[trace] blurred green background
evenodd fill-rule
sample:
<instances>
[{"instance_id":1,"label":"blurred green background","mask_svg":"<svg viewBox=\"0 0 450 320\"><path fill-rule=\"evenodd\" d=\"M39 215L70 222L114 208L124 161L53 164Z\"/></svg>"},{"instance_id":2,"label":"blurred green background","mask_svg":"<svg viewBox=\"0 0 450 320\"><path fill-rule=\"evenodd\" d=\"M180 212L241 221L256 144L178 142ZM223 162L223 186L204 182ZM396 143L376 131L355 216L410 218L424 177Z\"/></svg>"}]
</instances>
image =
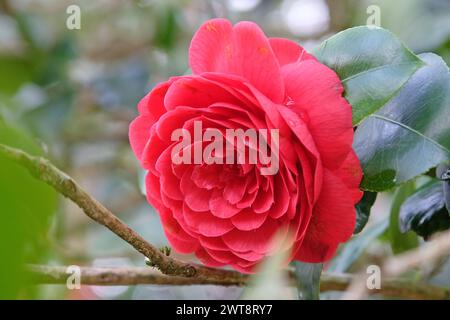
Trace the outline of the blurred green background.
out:
<instances>
[{"instance_id":1,"label":"blurred green background","mask_svg":"<svg viewBox=\"0 0 450 320\"><path fill-rule=\"evenodd\" d=\"M369 6L378 5L381 11L381 26L392 31L417 53L431 51L440 54L450 65L450 0L206 0L143 0L139 1L101 0L96 1L36 0L0 0L0 142L22 148L33 154L43 154L76 179L92 194L148 240L158 246L167 245L157 215L146 202L140 186L143 175L131 151L128 141L128 124L136 115L136 104L155 84L173 75L182 75L188 71L188 49L191 36L202 22L212 17L225 17L233 21L250 20L257 22L268 36L289 37L310 49L340 30L367 23ZM27 279L22 267L25 262L59 265L113 266L144 265L143 258L129 246L103 227L91 221L72 204L60 198L49 188L33 179L19 167L0 158L0 298L115 299L176 299L191 298L210 299L239 298L243 289L212 286L170 287L166 286L108 287L84 287L80 290L69 290L62 285L24 286ZM335 272L348 272L392 254L392 240L387 229L391 194L385 194L378 198L370 224L364 232L346 245L328 268ZM443 263L443 267L430 266L429 280L434 283L450 285L450 265ZM76 4L81 10L81 29L70 30L66 27L67 7ZM418 240L396 235L401 247ZM295 297L290 290L280 290L280 297Z\"/></svg>"}]
</instances>

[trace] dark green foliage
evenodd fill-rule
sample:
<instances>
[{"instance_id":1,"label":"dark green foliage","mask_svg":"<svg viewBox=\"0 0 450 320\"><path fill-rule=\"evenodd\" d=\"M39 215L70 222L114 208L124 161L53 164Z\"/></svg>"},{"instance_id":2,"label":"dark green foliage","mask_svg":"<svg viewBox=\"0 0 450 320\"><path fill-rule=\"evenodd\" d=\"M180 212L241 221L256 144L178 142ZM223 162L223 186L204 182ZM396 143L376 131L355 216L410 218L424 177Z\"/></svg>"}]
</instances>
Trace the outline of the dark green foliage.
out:
<instances>
[{"instance_id":1,"label":"dark green foliage","mask_svg":"<svg viewBox=\"0 0 450 320\"><path fill-rule=\"evenodd\" d=\"M437 181L432 181L421 188L404 202L401 208L399 217L400 221L400 227L402 232L406 232L412 230L426 239L434 233L450 228L450 215L445 206L443 182Z\"/></svg>"}]
</instances>

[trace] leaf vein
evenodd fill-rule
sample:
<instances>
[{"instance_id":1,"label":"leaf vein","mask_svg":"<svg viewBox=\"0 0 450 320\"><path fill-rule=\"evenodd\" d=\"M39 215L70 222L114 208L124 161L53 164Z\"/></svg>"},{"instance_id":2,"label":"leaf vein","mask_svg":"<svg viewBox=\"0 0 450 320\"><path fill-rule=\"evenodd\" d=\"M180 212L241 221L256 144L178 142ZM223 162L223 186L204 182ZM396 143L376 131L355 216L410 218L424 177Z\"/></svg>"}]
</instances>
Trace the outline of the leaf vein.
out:
<instances>
[{"instance_id":1,"label":"leaf vein","mask_svg":"<svg viewBox=\"0 0 450 320\"><path fill-rule=\"evenodd\" d=\"M402 62L404 63L391 64L387 64L383 65L373 68L357 73L353 75L349 76L341 81L343 83L363 75L367 74L371 72L375 72L389 67L394 67L401 66L406 65L404 66L411 65L417 65L418 67L418 64L409 62Z\"/></svg>"},{"instance_id":2,"label":"leaf vein","mask_svg":"<svg viewBox=\"0 0 450 320\"><path fill-rule=\"evenodd\" d=\"M397 125L417 135L433 144L447 153L450 154L450 150L448 149L431 138L416 130L407 125L397 121L381 115L377 114L372 114L371 117L377 118Z\"/></svg>"}]
</instances>

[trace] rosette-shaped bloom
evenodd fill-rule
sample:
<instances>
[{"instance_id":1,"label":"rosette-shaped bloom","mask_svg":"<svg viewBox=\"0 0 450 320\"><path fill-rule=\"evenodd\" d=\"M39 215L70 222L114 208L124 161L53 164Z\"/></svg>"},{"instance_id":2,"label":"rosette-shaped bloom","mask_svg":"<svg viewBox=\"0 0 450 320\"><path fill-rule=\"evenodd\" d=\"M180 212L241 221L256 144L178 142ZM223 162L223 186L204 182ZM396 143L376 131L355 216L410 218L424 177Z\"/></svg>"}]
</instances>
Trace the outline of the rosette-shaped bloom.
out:
<instances>
[{"instance_id":1,"label":"rosette-shaped bloom","mask_svg":"<svg viewBox=\"0 0 450 320\"><path fill-rule=\"evenodd\" d=\"M174 77L156 86L138 105L139 115L131 124L129 133L132 148L144 169L149 170L146 177L147 199L159 213L166 236L175 250L181 253L193 253L207 266L229 265L242 272L252 272L256 264L274 251L274 234L290 235L289 247L292 259L308 262L322 262L332 257L338 245L351 236L355 226L355 205L361 197L359 186L362 174L360 164L352 148L353 136L351 105L343 98L343 86L335 72L319 62L293 41L279 38L267 38L256 24L242 21L234 26L225 19L214 19L203 24L193 37L189 52L192 75ZM194 136L195 121L201 121L203 131L212 128L220 130L225 137L226 129L278 130L279 166L275 175L261 175L261 164L238 163L230 164L183 163L175 164L172 158L172 150L179 144L171 138L174 130L182 128ZM191 150L197 142L204 147L205 141L192 141ZM269 142L269 150L275 147Z\"/></svg>"}]
</instances>

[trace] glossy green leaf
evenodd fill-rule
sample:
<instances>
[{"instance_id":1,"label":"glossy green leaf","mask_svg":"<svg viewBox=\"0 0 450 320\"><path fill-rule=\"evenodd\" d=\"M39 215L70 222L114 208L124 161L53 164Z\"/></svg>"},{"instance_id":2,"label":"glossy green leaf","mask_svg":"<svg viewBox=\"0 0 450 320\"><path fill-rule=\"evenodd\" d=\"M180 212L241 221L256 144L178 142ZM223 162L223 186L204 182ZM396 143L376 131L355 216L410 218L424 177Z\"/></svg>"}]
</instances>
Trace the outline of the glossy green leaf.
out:
<instances>
[{"instance_id":1,"label":"glossy green leaf","mask_svg":"<svg viewBox=\"0 0 450 320\"><path fill-rule=\"evenodd\" d=\"M444 194L444 188L446 182L437 180L433 180L419 189L405 201L401 207L399 217L400 229L403 233L412 230L426 239L433 234L440 231L446 230L450 228L450 214L445 207Z\"/></svg>"},{"instance_id":2,"label":"glossy green leaf","mask_svg":"<svg viewBox=\"0 0 450 320\"><path fill-rule=\"evenodd\" d=\"M354 147L363 167L364 176L361 186L364 190L383 191L412 179L434 167L450 158L450 75L448 67L440 57L433 54L422 54L420 58L428 64L416 72L398 94L378 112L373 114L357 128L355 135Z\"/></svg>"},{"instance_id":3,"label":"glossy green leaf","mask_svg":"<svg viewBox=\"0 0 450 320\"><path fill-rule=\"evenodd\" d=\"M415 185L413 181L399 187L395 194L394 199L392 203L390 215L390 221L389 225L388 234L392 250L394 254L397 254L409 250L418 246L418 240L417 235L411 232L402 233L399 225L399 219L400 209L402 205L405 201L415 190Z\"/></svg>"},{"instance_id":4,"label":"glossy green leaf","mask_svg":"<svg viewBox=\"0 0 450 320\"><path fill-rule=\"evenodd\" d=\"M377 193L368 191L364 192L364 193L362 198L356 206L356 224L354 232L354 234L357 234L362 231L365 226L367 223L370 216L370 211L372 207L375 202L377 195Z\"/></svg>"},{"instance_id":5,"label":"glossy green leaf","mask_svg":"<svg viewBox=\"0 0 450 320\"><path fill-rule=\"evenodd\" d=\"M444 198L447 210L450 212L450 181L446 181L445 183L444 181Z\"/></svg>"},{"instance_id":6,"label":"glossy green leaf","mask_svg":"<svg viewBox=\"0 0 450 320\"><path fill-rule=\"evenodd\" d=\"M318 300L320 297L320 278L322 271L323 267L323 263L307 263L296 261L293 264L295 268L295 273L297 277L297 286L300 300Z\"/></svg>"},{"instance_id":7,"label":"glossy green leaf","mask_svg":"<svg viewBox=\"0 0 450 320\"><path fill-rule=\"evenodd\" d=\"M389 31L379 28L371 28L364 26L345 30L325 41L315 52L317 59L335 71L340 78L345 88L345 96L352 106L353 114L353 123L356 125L370 115L382 108L388 101L392 99L418 69L423 66L423 62L407 48Z\"/></svg>"},{"instance_id":8,"label":"glossy green leaf","mask_svg":"<svg viewBox=\"0 0 450 320\"><path fill-rule=\"evenodd\" d=\"M3 257L0 266L0 299L9 298L17 298L19 294L23 294L22 290L26 282L26 276L24 270L24 263L37 263L44 251L45 234L48 229L51 215L55 212L57 195L53 190L45 184L37 181L23 168L0 155L0 251ZM40 154L39 148L24 134L0 121L0 143L20 148L32 154Z\"/></svg>"}]
</instances>

